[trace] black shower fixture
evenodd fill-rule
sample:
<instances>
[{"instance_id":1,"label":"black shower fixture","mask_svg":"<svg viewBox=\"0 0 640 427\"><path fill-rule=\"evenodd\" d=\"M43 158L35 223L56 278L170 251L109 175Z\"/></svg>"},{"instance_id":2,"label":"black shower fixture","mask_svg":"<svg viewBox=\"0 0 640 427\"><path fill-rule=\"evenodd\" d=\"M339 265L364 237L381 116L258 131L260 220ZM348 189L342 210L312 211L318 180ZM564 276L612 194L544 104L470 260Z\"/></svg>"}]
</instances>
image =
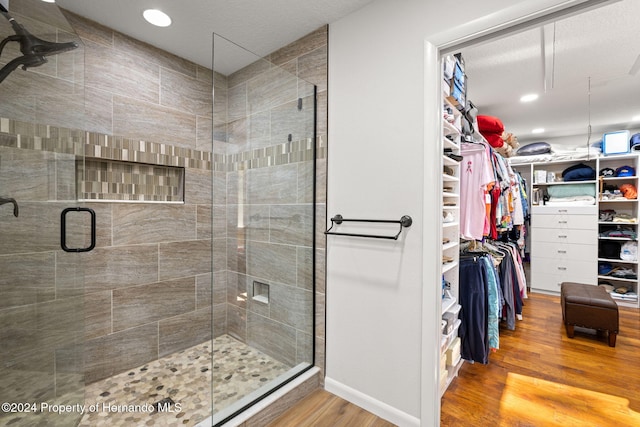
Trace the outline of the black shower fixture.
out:
<instances>
[{"instance_id":1,"label":"black shower fixture","mask_svg":"<svg viewBox=\"0 0 640 427\"><path fill-rule=\"evenodd\" d=\"M0 13L8 20L12 27L15 34L7 37L0 42L0 56L6 44L11 41L19 42L22 56L15 58L6 64L0 71L0 83L13 71L21 65L23 70L42 65L48 61L46 57L69 51L77 48L78 44L75 42L59 43L46 41L34 36L29 32L10 15L5 7L0 4Z\"/></svg>"}]
</instances>

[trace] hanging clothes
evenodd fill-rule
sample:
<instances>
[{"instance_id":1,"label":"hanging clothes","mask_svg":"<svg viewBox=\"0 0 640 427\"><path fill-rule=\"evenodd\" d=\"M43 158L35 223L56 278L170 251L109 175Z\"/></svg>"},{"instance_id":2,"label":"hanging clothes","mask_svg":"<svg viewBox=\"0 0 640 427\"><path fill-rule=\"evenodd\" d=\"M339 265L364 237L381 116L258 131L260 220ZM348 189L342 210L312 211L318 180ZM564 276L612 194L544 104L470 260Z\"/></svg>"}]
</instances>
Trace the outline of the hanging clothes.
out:
<instances>
[{"instance_id":1,"label":"hanging clothes","mask_svg":"<svg viewBox=\"0 0 640 427\"><path fill-rule=\"evenodd\" d=\"M460 168L460 198L461 202L460 225L460 234L465 239L472 239L479 240L483 238L486 218L485 195L487 191L487 186L494 182L494 176L490 161L487 156L486 148L484 144L476 143L461 143L461 153L463 157Z\"/></svg>"},{"instance_id":2,"label":"hanging clothes","mask_svg":"<svg viewBox=\"0 0 640 427\"><path fill-rule=\"evenodd\" d=\"M461 173L460 177L461 183L460 193L461 197L460 230L462 238L480 240L484 237L488 237L494 240L499 238L501 234L515 229L519 232L524 224L528 213L528 206L526 200L526 185L520 174L515 172L508 161L495 151L490 145L483 142L469 143L465 142L460 144L463 159L460 167Z\"/></svg>"},{"instance_id":3,"label":"hanging clothes","mask_svg":"<svg viewBox=\"0 0 640 427\"><path fill-rule=\"evenodd\" d=\"M460 313L461 324L459 330L459 336L461 340L461 357L466 360L487 364L489 355L488 316L487 281L486 271L478 256L474 256L460 259L460 290L459 302L462 307Z\"/></svg>"}]
</instances>

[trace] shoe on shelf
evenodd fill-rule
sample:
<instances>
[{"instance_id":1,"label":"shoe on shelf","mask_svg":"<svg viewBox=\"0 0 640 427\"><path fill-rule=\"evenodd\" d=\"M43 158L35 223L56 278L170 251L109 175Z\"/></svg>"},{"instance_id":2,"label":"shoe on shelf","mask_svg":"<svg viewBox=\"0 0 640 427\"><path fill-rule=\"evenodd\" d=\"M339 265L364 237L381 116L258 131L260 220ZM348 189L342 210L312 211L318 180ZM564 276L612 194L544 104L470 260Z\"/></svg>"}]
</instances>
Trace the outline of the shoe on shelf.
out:
<instances>
[{"instance_id":1,"label":"shoe on shelf","mask_svg":"<svg viewBox=\"0 0 640 427\"><path fill-rule=\"evenodd\" d=\"M457 162L459 162L463 160L463 156L461 155L450 153L445 153L445 155Z\"/></svg>"},{"instance_id":2,"label":"shoe on shelf","mask_svg":"<svg viewBox=\"0 0 640 427\"><path fill-rule=\"evenodd\" d=\"M450 223L455 221L455 220L451 212L443 212L443 223Z\"/></svg>"}]
</instances>

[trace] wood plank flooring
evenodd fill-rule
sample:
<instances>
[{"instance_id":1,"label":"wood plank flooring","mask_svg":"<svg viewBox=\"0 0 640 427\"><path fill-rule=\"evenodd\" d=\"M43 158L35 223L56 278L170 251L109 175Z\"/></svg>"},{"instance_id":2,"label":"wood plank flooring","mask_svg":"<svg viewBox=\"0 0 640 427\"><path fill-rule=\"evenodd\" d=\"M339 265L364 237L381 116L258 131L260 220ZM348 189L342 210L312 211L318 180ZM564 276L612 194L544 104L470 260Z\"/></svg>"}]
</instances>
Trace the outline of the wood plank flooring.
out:
<instances>
[{"instance_id":1,"label":"wood plank flooring","mask_svg":"<svg viewBox=\"0 0 640 427\"><path fill-rule=\"evenodd\" d=\"M357 406L324 390L316 390L301 402L287 411L277 419L267 426L270 427L381 427L393 427L394 425L372 414Z\"/></svg>"},{"instance_id":2,"label":"wood plank flooring","mask_svg":"<svg viewBox=\"0 0 640 427\"><path fill-rule=\"evenodd\" d=\"M640 314L638 310L620 307L620 330L615 348L609 347L605 337L599 337L590 331L577 329L574 339L567 338L562 321L559 297L531 293L523 308L524 320L518 321L516 331L501 329L500 350L491 354L487 365L465 363L442 399L441 427L472 427L609 426L623 427L640 425ZM394 425L324 390L318 390L270 424L269 427L341 426L356 427L390 427Z\"/></svg>"},{"instance_id":3,"label":"wood plank flooring","mask_svg":"<svg viewBox=\"0 0 640 427\"><path fill-rule=\"evenodd\" d=\"M605 336L599 337L589 330L577 331L573 339L567 338L563 325L559 297L531 293L523 308L524 319L517 322L515 331L501 330L499 351L491 354L487 365L464 363L458 378L454 380L442 399L441 426L640 426L640 315L638 310L620 307L620 331L615 348L608 347Z\"/></svg>"}]
</instances>

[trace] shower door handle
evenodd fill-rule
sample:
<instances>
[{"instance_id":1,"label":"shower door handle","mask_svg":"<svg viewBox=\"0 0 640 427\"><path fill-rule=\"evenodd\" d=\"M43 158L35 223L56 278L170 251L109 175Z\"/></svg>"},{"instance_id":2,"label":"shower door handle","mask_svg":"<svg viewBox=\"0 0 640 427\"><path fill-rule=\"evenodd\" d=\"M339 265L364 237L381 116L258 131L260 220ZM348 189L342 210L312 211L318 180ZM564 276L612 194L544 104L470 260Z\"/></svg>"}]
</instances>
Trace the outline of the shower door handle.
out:
<instances>
[{"instance_id":1,"label":"shower door handle","mask_svg":"<svg viewBox=\"0 0 640 427\"><path fill-rule=\"evenodd\" d=\"M62 249L66 252L89 252L95 248L96 240L96 215L94 209L86 208L74 207L64 209L61 214L61 245ZM85 248L71 248L67 247L66 242L66 217L69 212L87 212L90 214L91 222L91 238L90 245Z\"/></svg>"}]
</instances>

